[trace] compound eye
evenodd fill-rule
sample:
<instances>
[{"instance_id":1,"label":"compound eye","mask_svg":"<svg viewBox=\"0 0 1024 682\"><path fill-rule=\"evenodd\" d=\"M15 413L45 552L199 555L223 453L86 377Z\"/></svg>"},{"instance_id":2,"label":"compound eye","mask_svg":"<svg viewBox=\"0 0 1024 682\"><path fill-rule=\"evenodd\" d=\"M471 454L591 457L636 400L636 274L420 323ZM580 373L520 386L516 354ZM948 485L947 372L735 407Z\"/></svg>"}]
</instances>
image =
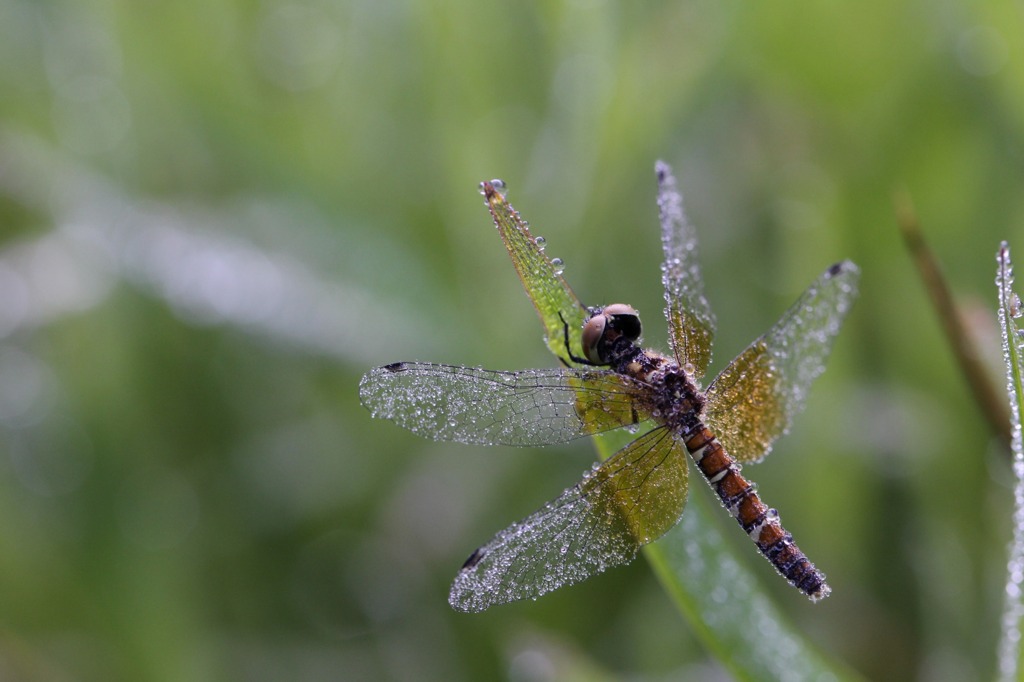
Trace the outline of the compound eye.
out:
<instances>
[{"instance_id":1,"label":"compound eye","mask_svg":"<svg viewBox=\"0 0 1024 682\"><path fill-rule=\"evenodd\" d=\"M641 332L641 325L637 311L627 304L614 304L601 308L591 309L591 316L584 325L581 338L582 349L587 360L596 365L610 365L609 355L612 345L618 338L623 338L632 343L639 339Z\"/></svg>"},{"instance_id":2,"label":"compound eye","mask_svg":"<svg viewBox=\"0 0 1024 682\"><path fill-rule=\"evenodd\" d=\"M631 341L637 341L641 335L642 328L638 312L630 306L625 304L613 304L603 308L603 314L610 319L612 328L620 335L625 337Z\"/></svg>"},{"instance_id":3,"label":"compound eye","mask_svg":"<svg viewBox=\"0 0 1024 682\"><path fill-rule=\"evenodd\" d=\"M605 332L608 318L603 313L597 313L590 318L583 326L581 338L581 343L584 356L587 360L597 365L608 364L601 356L599 349Z\"/></svg>"}]
</instances>

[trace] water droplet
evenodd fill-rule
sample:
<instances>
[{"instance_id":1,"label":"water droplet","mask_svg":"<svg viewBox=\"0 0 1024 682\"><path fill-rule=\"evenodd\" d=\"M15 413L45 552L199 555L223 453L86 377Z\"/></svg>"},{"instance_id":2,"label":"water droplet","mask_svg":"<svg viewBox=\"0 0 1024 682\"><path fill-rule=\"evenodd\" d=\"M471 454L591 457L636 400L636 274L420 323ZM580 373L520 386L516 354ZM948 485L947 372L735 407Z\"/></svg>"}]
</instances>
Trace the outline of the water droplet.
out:
<instances>
[{"instance_id":1,"label":"water droplet","mask_svg":"<svg viewBox=\"0 0 1024 682\"><path fill-rule=\"evenodd\" d=\"M554 267L554 271L556 275L561 275L564 271L564 261L560 258L555 258L551 259L551 263Z\"/></svg>"},{"instance_id":2,"label":"water droplet","mask_svg":"<svg viewBox=\"0 0 1024 682\"><path fill-rule=\"evenodd\" d=\"M542 247L546 244L546 239L542 236L535 236L535 241L537 245Z\"/></svg>"}]
</instances>

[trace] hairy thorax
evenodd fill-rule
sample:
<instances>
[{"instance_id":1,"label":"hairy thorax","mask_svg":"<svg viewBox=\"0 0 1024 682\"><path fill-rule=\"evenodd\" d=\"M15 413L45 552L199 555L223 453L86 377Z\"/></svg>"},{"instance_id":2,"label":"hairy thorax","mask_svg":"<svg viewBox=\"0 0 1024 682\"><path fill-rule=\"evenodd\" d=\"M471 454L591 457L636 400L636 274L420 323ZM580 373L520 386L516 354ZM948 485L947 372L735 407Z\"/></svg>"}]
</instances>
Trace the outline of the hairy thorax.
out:
<instances>
[{"instance_id":1,"label":"hairy thorax","mask_svg":"<svg viewBox=\"0 0 1024 682\"><path fill-rule=\"evenodd\" d=\"M675 361L660 353L642 349L633 344L621 344L611 366L615 372L629 376L654 388L648 395L648 409L653 419L668 425L681 434L685 434L700 423L700 416L704 406L704 396L698 391L694 382Z\"/></svg>"}]
</instances>

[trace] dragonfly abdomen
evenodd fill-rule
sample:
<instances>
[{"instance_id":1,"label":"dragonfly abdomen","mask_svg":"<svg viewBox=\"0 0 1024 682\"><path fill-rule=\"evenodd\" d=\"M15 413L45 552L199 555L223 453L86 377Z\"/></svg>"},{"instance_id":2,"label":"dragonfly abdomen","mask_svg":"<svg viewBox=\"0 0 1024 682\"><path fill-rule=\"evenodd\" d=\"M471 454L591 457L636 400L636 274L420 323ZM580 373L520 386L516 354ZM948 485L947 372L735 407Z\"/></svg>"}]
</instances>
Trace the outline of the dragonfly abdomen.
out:
<instances>
[{"instance_id":1,"label":"dragonfly abdomen","mask_svg":"<svg viewBox=\"0 0 1024 682\"><path fill-rule=\"evenodd\" d=\"M701 423L685 435L685 444L701 472L719 497L723 505L737 521L761 552L787 581L814 601L827 597L831 591L822 573L816 569L794 542L791 534L782 527L777 511L762 502L753 485L740 474L738 465L724 449L710 430Z\"/></svg>"}]
</instances>

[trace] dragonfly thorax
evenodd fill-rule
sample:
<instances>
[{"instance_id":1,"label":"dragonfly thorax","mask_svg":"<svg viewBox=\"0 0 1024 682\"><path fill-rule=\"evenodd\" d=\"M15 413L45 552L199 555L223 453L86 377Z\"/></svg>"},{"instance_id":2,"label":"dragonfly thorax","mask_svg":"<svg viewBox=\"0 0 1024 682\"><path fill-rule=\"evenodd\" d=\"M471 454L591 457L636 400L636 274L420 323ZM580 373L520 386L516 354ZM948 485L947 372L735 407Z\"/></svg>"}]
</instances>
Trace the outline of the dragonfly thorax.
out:
<instances>
[{"instance_id":1,"label":"dragonfly thorax","mask_svg":"<svg viewBox=\"0 0 1024 682\"><path fill-rule=\"evenodd\" d=\"M658 390L653 392L653 400L655 411L659 420L685 432L699 424L706 399L687 375L675 362L669 361L657 383Z\"/></svg>"}]
</instances>

